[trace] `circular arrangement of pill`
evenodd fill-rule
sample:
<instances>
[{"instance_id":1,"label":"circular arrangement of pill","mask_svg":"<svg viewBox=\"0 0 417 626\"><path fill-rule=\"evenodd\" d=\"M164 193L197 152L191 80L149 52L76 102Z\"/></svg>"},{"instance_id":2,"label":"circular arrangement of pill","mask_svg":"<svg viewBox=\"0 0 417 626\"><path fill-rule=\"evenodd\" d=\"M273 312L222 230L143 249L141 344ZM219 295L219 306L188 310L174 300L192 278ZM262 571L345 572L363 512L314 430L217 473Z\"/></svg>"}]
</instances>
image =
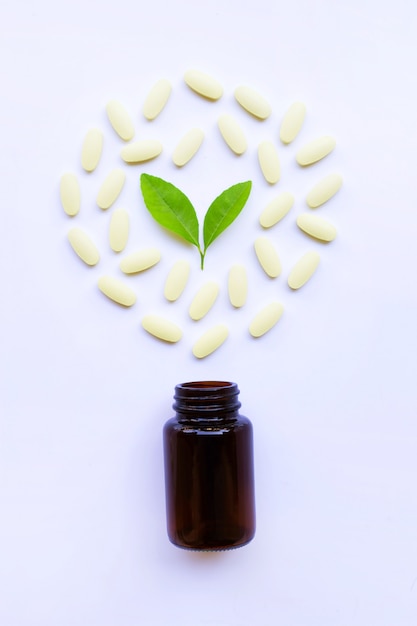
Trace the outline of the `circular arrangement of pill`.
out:
<instances>
[{"instance_id":1,"label":"circular arrangement of pill","mask_svg":"<svg viewBox=\"0 0 417 626\"><path fill-rule=\"evenodd\" d=\"M102 273L98 280L98 288L109 299L122 307L131 307L137 302L136 292L129 284L128 277L148 270L159 263L162 253L156 248L148 245L122 257L118 268L125 278ZM295 222L301 232L316 242L328 243L334 240L337 234L335 226L313 211L326 203L340 190L343 181L340 174L332 172L316 182L305 198L308 210L297 216ZM123 253L128 240L130 224L129 211L119 207L112 208L125 185L126 170L116 166L97 185L96 203L103 212L112 209L108 230L109 247L116 253ZM163 151L163 144L157 139L134 140L135 130L131 115L119 100L110 100L106 107L107 118L112 128L124 143L120 150L120 157L125 164L141 164L157 158ZM281 167L277 140L272 138L260 141L256 149L260 171L269 186L273 187L281 180ZM273 240L267 235L254 235L253 247L258 264L269 278L276 279L282 274L281 258ZM160 314L145 313L140 320L141 326L147 333L168 344L178 343L183 337L183 330L173 321ZM227 111L218 116L217 123L220 135L233 154L240 158L247 150L248 144L245 133L237 119ZM173 303L180 299L187 285L190 273L190 263L185 260L174 261L169 272L161 281L161 291L166 301ZM259 310L253 310L247 332L254 338L262 337L276 325L285 310L283 304L273 299ZM336 143L334 137L325 135L306 142L298 149L295 158L300 169L308 168L325 158L334 150ZM240 85L234 91L235 102L248 114L261 122L271 116L272 108L267 100L250 86ZM265 230L275 227L291 210L295 201L294 194L282 190L261 209L258 223ZM209 314L219 295L220 287L216 281L206 280L188 303L188 316L194 322L198 322ZM311 279L319 265L320 256L316 249L308 249L289 270L287 280L289 291L299 289ZM71 219L76 219L80 211L82 195L79 176L72 172L64 172L60 181L60 197L62 208ZM246 306L249 286L247 270L243 265L235 264L229 269L226 288L232 311ZM224 94L223 86L213 77L195 69L185 72L184 82L196 94L208 101L217 102ZM99 264L100 253L91 235L79 226L72 226L68 232L68 240L75 253L89 267ZM229 337L229 326L223 322L207 328L193 345L192 352L197 359L202 359L217 350ZM282 145L292 144L302 129L306 114L306 106L300 102L294 102L283 115L279 131L279 139ZM198 152L204 140L202 128L192 127L178 141L171 158L177 168L183 168ZM96 170L102 155L104 134L99 128L92 128L86 133L81 150L81 166L89 175ZM150 90L143 104L142 114L149 121L155 120L163 110L172 95L172 85L167 79L160 79Z\"/></svg>"}]
</instances>

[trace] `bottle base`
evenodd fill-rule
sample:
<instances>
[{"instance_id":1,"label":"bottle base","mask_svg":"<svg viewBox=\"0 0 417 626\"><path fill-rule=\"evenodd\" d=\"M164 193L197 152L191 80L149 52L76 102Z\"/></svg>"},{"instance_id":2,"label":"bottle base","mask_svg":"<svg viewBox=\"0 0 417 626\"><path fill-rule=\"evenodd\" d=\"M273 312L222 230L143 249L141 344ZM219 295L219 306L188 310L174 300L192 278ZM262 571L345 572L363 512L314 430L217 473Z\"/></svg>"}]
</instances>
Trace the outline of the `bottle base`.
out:
<instances>
[{"instance_id":1,"label":"bottle base","mask_svg":"<svg viewBox=\"0 0 417 626\"><path fill-rule=\"evenodd\" d=\"M247 540L237 544L226 545L214 546L189 546L177 543L170 539L172 545L183 550L195 552L221 552L235 550L248 545L252 541L254 537L252 537Z\"/></svg>"}]
</instances>

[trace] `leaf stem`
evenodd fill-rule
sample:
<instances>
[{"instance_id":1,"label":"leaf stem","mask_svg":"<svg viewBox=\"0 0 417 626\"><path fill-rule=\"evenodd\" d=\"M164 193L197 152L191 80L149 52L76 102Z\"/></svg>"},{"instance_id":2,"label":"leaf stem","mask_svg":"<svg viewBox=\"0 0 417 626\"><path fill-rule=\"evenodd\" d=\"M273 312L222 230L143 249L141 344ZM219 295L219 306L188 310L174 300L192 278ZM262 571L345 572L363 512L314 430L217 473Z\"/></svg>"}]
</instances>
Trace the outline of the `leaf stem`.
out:
<instances>
[{"instance_id":1,"label":"leaf stem","mask_svg":"<svg viewBox=\"0 0 417 626\"><path fill-rule=\"evenodd\" d=\"M198 248L199 250L201 262L201 270L205 269L204 268L205 251L203 252L200 247Z\"/></svg>"}]
</instances>

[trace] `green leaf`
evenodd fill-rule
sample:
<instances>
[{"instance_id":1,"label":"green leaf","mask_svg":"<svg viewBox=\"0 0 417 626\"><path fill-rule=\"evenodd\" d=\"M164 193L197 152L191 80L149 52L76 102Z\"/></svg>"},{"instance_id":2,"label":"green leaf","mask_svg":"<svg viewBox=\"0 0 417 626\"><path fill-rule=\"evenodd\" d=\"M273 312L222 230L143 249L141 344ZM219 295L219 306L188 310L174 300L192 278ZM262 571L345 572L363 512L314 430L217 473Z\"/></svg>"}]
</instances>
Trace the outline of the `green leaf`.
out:
<instances>
[{"instance_id":1,"label":"green leaf","mask_svg":"<svg viewBox=\"0 0 417 626\"><path fill-rule=\"evenodd\" d=\"M145 204L154 219L161 225L196 246L200 252L199 239L199 225L197 216L193 205L184 193L172 184L160 178L144 173L142 173L140 180L141 189Z\"/></svg>"},{"instance_id":2,"label":"green leaf","mask_svg":"<svg viewBox=\"0 0 417 626\"><path fill-rule=\"evenodd\" d=\"M232 186L221 193L211 204L205 216L203 233L204 235L204 255L211 244L237 217L240 213L245 205L250 193L252 184L250 180Z\"/></svg>"},{"instance_id":3,"label":"green leaf","mask_svg":"<svg viewBox=\"0 0 417 626\"><path fill-rule=\"evenodd\" d=\"M236 218L243 208L250 194L252 183L248 181L237 184L227 189L218 196L209 207L204 220L204 251L200 248L199 237L199 225L197 215L192 204L185 194L172 184L158 177L143 173L140 179L141 191L147 208L155 220L161 225L196 246L200 254L202 270L204 266L204 259L208 247Z\"/></svg>"}]
</instances>

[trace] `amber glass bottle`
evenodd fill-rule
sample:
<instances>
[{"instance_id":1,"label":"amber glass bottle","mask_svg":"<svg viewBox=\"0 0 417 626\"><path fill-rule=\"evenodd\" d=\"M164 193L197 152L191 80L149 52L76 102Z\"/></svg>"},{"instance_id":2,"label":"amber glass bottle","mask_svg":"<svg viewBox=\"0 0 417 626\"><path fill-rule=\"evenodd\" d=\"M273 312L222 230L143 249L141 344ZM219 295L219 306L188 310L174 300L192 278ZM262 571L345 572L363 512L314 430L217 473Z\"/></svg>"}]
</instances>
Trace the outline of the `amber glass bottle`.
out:
<instances>
[{"instance_id":1,"label":"amber glass bottle","mask_svg":"<svg viewBox=\"0 0 417 626\"><path fill-rule=\"evenodd\" d=\"M177 414L165 424L163 435L164 447L167 521L168 537L175 546L196 550L221 550L243 546L253 538L255 530L254 476L253 469L253 434L250 420L239 414L240 402L238 398L239 390L236 383L213 381L183 383L176 386L173 407Z\"/></svg>"}]
</instances>

